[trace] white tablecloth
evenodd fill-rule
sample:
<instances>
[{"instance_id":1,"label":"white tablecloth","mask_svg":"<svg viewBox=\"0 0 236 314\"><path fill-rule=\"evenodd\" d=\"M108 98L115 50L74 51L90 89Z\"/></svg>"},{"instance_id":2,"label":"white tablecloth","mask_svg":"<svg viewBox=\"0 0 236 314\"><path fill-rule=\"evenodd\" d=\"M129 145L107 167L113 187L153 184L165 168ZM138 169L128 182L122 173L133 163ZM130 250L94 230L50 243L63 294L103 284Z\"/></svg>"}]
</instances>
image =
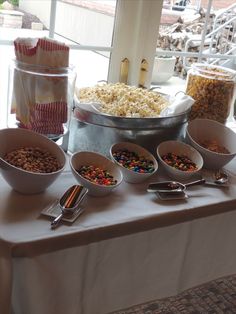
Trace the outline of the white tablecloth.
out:
<instances>
[{"instance_id":1,"label":"white tablecloth","mask_svg":"<svg viewBox=\"0 0 236 314\"><path fill-rule=\"evenodd\" d=\"M154 194L145 193L148 182L141 184L123 184L109 196L102 198L88 197L84 204L86 211L72 226L63 225L54 231L50 230L50 224L48 219L40 215L41 210L53 200L58 197L70 186L76 182L69 171L65 171L60 178L43 194L31 196L24 196L14 192L1 178L0 213L0 314L8 314L12 310L14 314L101 314L108 313L115 310L146 301L175 294L185 289L228 274L236 273L236 250L234 242L236 238L236 182L235 178L236 170L235 160L228 167L231 183L229 189L197 186L188 189L189 199L167 202L160 201ZM158 179L158 172L152 180Z\"/></svg>"}]
</instances>

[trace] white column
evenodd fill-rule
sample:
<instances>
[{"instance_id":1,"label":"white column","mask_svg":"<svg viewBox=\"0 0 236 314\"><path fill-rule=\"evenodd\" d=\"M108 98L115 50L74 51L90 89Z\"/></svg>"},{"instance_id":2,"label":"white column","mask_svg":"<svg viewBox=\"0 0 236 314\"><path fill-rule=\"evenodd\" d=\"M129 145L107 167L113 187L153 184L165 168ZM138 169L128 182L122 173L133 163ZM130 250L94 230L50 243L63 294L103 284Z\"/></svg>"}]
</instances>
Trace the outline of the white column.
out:
<instances>
[{"instance_id":1,"label":"white column","mask_svg":"<svg viewBox=\"0 0 236 314\"><path fill-rule=\"evenodd\" d=\"M121 61L125 58L129 58L129 69L128 84L137 86L139 81L140 69L142 59L146 59L148 63L148 69L145 87L149 87L151 82L152 70L155 55L158 32L158 28L160 21L163 0L118 0L117 7L117 17L115 21L113 41L113 52L111 53L111 57L108 81L111 82L118 82L119 80Z\"/></svg>"}]
</instances>

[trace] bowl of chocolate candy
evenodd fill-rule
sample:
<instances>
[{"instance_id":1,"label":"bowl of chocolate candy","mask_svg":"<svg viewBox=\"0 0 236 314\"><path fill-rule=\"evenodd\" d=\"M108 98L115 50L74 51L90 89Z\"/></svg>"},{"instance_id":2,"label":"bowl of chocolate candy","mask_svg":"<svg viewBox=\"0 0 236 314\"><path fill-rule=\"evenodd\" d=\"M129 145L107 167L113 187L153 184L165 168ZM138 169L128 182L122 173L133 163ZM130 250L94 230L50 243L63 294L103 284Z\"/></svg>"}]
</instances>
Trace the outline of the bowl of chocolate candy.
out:
<instances>
[{"instance_id":1,"label":"bowl of chocolate candy","mask_svg":"<svg viewBox=\"0 0 236 314\"><path fill-rule=\"evenodd\" d=\"M85 186L88 190L88 194L94 196L104 196L108 194L120 185L122 181L123 176L119 168L109 159L102 154L90 151L80 151L73 154L70 159L70 164L71 170L75 178L81 185Z\"/></svg>"},{"instance_id":2,"label":"bowl of chocolate candy","mask_svg":"<svg viewBox=\"0 0 236 314\"><path fill-rule=\"evenodd\" d=\"M203 165L203 158L197 150L191 146L185 143L180 141L171 140L169 141L165 141L158 145L157 150L157 155L160 162L162 166L165 170L168 175L173 179L178 180L183 180L183 181L187 180L201 170Z\"/></svg>"},{"instance_id":3,"label":"bowl of chocolate candy","mask_svg":"<svg viewBox=\"0 0 236 314\"><path fill-rule=\"evenodd\" d=\"M156 172L158 168L158 164L154 156L147 150L141 146L134 143L128 142L120 142L112 145L110 149L110 154L111 158L120 168L123 174L124 180L129 183L139 183L151 177Z\"/></svg>"}]
</instances>

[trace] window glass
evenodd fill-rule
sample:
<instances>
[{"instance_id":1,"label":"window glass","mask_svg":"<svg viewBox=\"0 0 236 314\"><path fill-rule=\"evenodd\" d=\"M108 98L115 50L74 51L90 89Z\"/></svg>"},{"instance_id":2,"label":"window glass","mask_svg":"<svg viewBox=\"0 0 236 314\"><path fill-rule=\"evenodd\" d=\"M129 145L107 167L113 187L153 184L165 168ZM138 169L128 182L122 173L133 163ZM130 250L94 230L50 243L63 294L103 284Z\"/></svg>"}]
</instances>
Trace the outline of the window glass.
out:
<instances>
[{"instance_id":1,"label":"window glass","mask_svg":"<svg viewBox=\"0 0 236 314\"><path fill-rule=\"evenodd\" d=\"M107 80L110 56L110 50L102 51L103 46L111 50L113 30L116 6L116 0L102 1L60 0L52 2L49 0L10 0L9 3L1 5L2 1L0 0L0 54L2 57L0 60L0 71L1 79L0 92L0 127L6 126L7 108L8 68L11 61L14 57L14 50L13 41L18 37L29 37L31 38L48 37L52 34L55 39L70 45L70 58L69 63L75 66L77 73L77 79L76 83L78 87L94 85L101 80ZM87 46L87 49L81 50L75 49L80 46Z\"/></svg>"},{"instance_id":2,"label":"window glass","mask_svg":"<svg viewBox=\"0 0 236 314\"><path fill-rule=\"evenodd\" d=\"M77 71L77 76L76 85L77 87L90 86L96 84L100 81L107 81L108 72L109 64L109 56L102 54L102 52L97 53L95 52L72 50L70 54L70 59L71 63L76 67Z\"/></svg>"},{"instance_id":3,"label":"window glass","mask_svg":"<svg viewBox=\"0 0 236 314\"><path fill-rule=\"evenodd\" d=\"M150 77L155 68L154 56L175 57L176 61L174 67L174 78L186 78L187 65L199 60L214 62L215 56L222 59L222 65L235 66L233 60L235 51L231 53L222 50L216 51L213 40L211 48L209 37L207 45L201 43L203 32L207 37L213 28L212 17L219 11L232 5L232 17L236 17L234 0L223 1L219 0L189 0L185 1L175 0L142 0L138 1L130 0L95 0L91 1L83 0L59 0L55 1L45 0L9 0L17 6L10 8L1 8L0 15L0 47L2 56L0 72L7 82L7 64L14 55L13 40L17 37L36 37L51 36L70 45L70 62L77 68L77 86L91 86L102 80L117 82L120 76L121 62L128 57L129 63L128 84L138 85L142 60L147 61L148 68L145 86L148 88L153 81ZM7 89L1 87L0 108L0 118L5 117L4 111ZM235 22L228 25L231 41L230 45L235 45ZM207 15L209 1L212 6L209 14L210 20L206 22L203 17ZM178 85L172 78L168 81L168 85ZM192 40L187 50L185 46L190 36ZM228 49L228 45L222 45ZM8 10L12 10L11 15ZM219 43L219 38L215 38ZM159 27L160 16L161 22Z\"/></svg>"},{"instance_id":4,"label":"window glass","mask_svg":"<svg viewBox=\"0 0 236 314\"><path fill-rule=\"evenodd\" d=\"M235 0L225 0L227 1L215 0L211 1L207 0L164 0L163 5L157 45L157 57L165 57L165 58L174 56L176 60L174 70L174 76L181 78L186 78L187 71L193 62L205 62L235 68L233 61L234 55L236 50L235 46L236 24L236 5ZM158 63L167 64L167 60L163 60ZM156 71L161 69L159 64ZM172 65L168 66L173 70Z\"/></svg>"},{"instance_id":5,"label":"window glass","mask_svg":"<svg viewBox=\"0 0 236 314\"><path fill-rule=\"evenodd\" d=\"M109 1L86 1L64 0L62 1L58 1L56 10L55 33L65 37L80 45L108 46L112 46L112 39L116 1L111 0Z\"/></svg>"},{"instance_id":6,"label":"window glass","mask_svg":"<svg viewBox=\"0 0 236 314\"><path fill-rule=\"evenodd\" d=\"M55 33L73 41L75 43L80 45L111 46L115 13L116 5L116 0L103 1L75 0L59 0L53 3L53 8L55 12L52 12L52 16L55 13ZM48 29L50 28L51 6L51 1L49 0L40 1L36 0L19 0L19 8L25 12L30 13L38 18L43 23L44 27Z\"/></svg>"},{"instance_id":7,"label":"window glass","mask_svg":"<svg viewBox=\"0 0 236 314\"><path fill-rule=\"evenodd\" d=\"M1 80L0 89L0 128L6 127L7 115L7 101L8 81L8 66L11 60L14 56L14 52L12 48L12 45L0 45L0 55L5 57L4 58L0 58L0 82Z\"/></svg>"}]
</instances>

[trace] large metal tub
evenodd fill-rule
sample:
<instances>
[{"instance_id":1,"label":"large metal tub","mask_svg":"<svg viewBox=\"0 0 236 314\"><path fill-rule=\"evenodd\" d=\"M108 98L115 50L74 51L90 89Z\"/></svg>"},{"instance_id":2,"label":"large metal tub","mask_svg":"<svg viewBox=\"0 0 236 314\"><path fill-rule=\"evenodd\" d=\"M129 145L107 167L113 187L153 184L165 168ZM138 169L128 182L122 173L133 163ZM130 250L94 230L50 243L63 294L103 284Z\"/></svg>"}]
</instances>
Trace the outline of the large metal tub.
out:
<instances>
[{"instance_id":1,"label":"large metal tub","mask_svg":"<svg viewBox=\"0 0 236 314\"><path fill-rule=\"evenodd\" d=\"M146 148L156 156L156 148L159 143L166 140L175 139L182 140L185 134L185 130L190 110L180 114L168 117L146 118L125 118L101 114L90 109L89 105L75 102L75 106L73 111L74 117L71 122L71 127L72 131L70 136L69 151L77 151L88 150L102 153L108 157L110 146L114 143L122 141L128 141L136 143Z\"/></svg>"}]
</instances>

